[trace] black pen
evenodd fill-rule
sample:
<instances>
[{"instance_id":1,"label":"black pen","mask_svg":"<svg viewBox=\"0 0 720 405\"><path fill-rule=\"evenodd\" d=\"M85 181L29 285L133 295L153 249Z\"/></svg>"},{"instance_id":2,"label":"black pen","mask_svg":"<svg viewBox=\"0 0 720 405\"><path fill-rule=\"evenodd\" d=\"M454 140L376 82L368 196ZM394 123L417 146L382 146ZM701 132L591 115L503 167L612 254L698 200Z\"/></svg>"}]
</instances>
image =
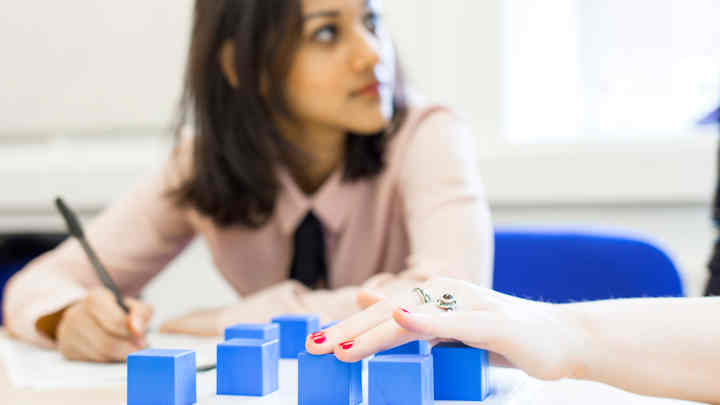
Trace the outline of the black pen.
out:
<instances>
[{"instance_id":1,"label":"black pen","mask_svg":"<svg viewBox=\"0 0 720 405\"><path fill-rule=\"evenodd\" d=\"M60 197L56 197L55 203L66 223L71 236L75 237L79 242L87 255L95 271L105 287L112 291L118 304L126 313L130 312L129 308L124 304L119 289L112 279L87 241L80 223L77 217L63 201ZM206 365L197 366L197 372L204 372L212 370L216 368L216 364L208 364Z\"/></svg>"},{"instance_id":2,"label":"black pen","mask_svg":"<svg viewBox=\"0 0 720 405\"><path fill-rule=\"evenodd\" d=\"M63 201L60 197L56 197L55 203L67 225L70 235L76 238L84 250L103 285L113 293L118 304L126 314L130 312L129 308L124 303L119 289L106 270L85 237L84 232L77 217Z\"/></svg>"}]
</instances>

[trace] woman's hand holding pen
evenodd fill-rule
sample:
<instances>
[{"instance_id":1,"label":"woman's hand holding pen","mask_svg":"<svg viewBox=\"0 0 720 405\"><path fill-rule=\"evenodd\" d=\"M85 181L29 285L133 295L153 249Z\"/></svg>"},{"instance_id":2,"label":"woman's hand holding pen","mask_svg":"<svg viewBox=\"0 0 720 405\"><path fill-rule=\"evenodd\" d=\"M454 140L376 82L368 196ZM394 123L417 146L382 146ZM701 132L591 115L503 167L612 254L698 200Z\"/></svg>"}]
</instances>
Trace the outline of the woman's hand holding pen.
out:
<instances>
[{"instance_id":1,"label":"woman's hand holding pen","mask_svg":"<svg viewBox=\"0 0 720 405\"><path fill-rule=\"evenodd\" d=\"M125 298L124 302L130 310L127 315L118 304L112 292L105 288L99 287L90 291L86 298L73 304L64 311L57 330L57 341L60 352L69 360L93 361L101 362L124 361L130 353L143 349L146 345L144 335L153 312L152 307L132 298Z\"/></svg>"}]
</instances>

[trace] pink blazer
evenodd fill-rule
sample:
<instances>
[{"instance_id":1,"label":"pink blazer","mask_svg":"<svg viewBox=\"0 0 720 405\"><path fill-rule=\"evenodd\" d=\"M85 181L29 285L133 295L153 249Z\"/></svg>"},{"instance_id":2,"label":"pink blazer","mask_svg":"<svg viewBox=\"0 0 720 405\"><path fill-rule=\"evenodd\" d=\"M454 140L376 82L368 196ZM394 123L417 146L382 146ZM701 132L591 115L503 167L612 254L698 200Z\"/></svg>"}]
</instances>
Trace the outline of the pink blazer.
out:
<instances>
[{"instance_id":1,"label":"pink blazer","mask_svg":"<svg viewBox=\"0 0 720 405\"><path fill-rule=\"evenodd\" d=\"M304 195L287 172L279 171L281 186L274 215L261 229L252 230L237 226L220 229L208 218L191 209L177 207L163 195L192 157L189 147L181 147L178 157L170 158L162 170L142 181L122 199L113 203L87 227L87 236L111 275L126 295L135 295L198 235L204 237L216 267L238 294L238 300L216 326L220 335L225 324L240 322L267 322L270 317L282 313L316 313L324 320L341 319L356 311L355 294L362 287L384 291L408 289L432 276L446 276L471 280L484 285L490 285L492 265L492 230L489 211L476 165L476 145L470 130L454 114L440 107L425 106L411 109L404 125L393 136L389 144L386 169L376 178L349 183L343 182L338 169L313 196ZM6 288L3 308L7 328L16 337L51 348L55 343L34 328L38 318L56 311L85 296L87 289L101 284L77 242L70 239L54 250L34 260L10 280ZM288 278L294 229L309 209L313 209L323 225L326 237L329 289L313 291Z\"/></svg>"}]
</instances>

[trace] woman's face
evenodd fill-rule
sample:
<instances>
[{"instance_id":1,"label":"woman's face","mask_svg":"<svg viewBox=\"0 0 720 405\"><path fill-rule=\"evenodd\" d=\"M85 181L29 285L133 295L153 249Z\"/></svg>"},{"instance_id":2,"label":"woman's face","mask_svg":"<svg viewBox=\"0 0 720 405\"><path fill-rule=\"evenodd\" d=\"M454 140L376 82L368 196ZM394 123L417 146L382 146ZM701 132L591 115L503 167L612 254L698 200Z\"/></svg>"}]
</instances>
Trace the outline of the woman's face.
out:
<instances>
[{"instance_id":1,"label":"woman's face","mask_svg":"<svg viewBox=\"0 0 720 405\"><path fill-rule=\"evenodd\" d=\"M378 17L379 0L302 0L303 27L298 49L290 69L286 88L288 103L294 116L305 128L326 127L362 134L376 133L388 126L393 113L393 99L395 71L395 60L391 42Z\"/></svg>"}]
</instances>

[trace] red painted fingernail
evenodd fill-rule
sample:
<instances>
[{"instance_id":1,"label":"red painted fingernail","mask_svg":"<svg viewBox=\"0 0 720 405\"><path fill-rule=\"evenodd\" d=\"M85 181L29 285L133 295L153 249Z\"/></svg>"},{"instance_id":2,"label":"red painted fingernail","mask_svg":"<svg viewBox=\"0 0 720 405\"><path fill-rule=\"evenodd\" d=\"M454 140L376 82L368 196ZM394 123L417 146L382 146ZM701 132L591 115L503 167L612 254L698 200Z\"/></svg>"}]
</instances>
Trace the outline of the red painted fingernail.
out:
<instances>
[{"instance_id":1,"label":"red painted fingernail","mask_svg":"<svg viewBox=\"0 0 720 405\"><path fill-rule=\"evenodd\" d=\"M324 336L325 333L321 331L317 332L315 332L310 335L313 338L319 337L320 336Z\"/></svg>"},{"instance_id":2,"label":"red painted fingernail","mask_svg":"<svg viewBox=\"0 0 720 405\"><path fill-rule=\"evenodd\" d=\"M354 344L354 340L350 340L340 343L340 347L345 350L346 350L350 349L353 345Z\"/></svg>"},{"instance_id":3,"label":"red painted fingernail","mask_svg":"<svg viewBox=\"0 0 720 405\"><path fill-rule=\"evenodd\" d=\"M326 337L324 336L320 336L313 338L313 342L316 344L321 344L326 341Z\"/></svg>"},{"instance_id":4,"label":"red painted fingernail","mask_svg":"<svg viewBox=\"0 0 720 405\"><path fill-rule=\"evenodd\" d=\"M409 311L404 308L400 308L403 312L407 313L411 313Z\"/></svg>"}]
</instances>

